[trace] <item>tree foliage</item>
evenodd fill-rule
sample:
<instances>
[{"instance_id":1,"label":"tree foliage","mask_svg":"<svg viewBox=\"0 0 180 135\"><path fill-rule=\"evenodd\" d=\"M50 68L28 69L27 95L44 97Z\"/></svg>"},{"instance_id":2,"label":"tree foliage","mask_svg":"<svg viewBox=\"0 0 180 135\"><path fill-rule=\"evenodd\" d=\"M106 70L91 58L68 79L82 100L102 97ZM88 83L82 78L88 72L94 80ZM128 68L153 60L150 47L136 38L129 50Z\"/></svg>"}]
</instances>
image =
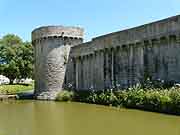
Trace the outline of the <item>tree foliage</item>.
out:
<instances>
[{"instance_id":1,"label":"tree foliage","mask_svg":"<svg viewBox=\"0 0 180 135\"><path fill-rule=\"evenodd\" d=\"M5 36L0 40L0 74L1 74L9 78L10 80L11 85L15 79L29 78L32 77L33 71L33 48L30 42L23 42L21 38L17 36L12 34L9 34Z\"/></svg>"}]
</instances>

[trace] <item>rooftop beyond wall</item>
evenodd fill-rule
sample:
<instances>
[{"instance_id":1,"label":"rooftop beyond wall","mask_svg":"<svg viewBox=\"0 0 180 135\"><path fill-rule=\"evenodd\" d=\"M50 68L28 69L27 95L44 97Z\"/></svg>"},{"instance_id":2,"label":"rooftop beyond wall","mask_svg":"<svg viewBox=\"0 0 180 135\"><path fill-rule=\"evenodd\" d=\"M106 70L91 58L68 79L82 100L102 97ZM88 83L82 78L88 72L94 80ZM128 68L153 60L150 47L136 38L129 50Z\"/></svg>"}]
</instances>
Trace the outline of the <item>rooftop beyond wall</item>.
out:
<instances>
[{"instance_id":1,"label":"rooftop beyond wall","mask_svg":"<svg viewBox=\"0 0 180 135\"><path fill-rule=\"evenodd\" d=\"M71 52L72 57L76 57L90 54L94 52L94 51L101 50L107 48L111 48L124 45L132 44L148 40L156 39L164 36L173 35L180 35L180 15L176 16L175 16L165 19L151 23L136 27L125 30L112 33L94 38L89 42L81 44L72 48L72 54Z\"/></svg>"}]
</instances>

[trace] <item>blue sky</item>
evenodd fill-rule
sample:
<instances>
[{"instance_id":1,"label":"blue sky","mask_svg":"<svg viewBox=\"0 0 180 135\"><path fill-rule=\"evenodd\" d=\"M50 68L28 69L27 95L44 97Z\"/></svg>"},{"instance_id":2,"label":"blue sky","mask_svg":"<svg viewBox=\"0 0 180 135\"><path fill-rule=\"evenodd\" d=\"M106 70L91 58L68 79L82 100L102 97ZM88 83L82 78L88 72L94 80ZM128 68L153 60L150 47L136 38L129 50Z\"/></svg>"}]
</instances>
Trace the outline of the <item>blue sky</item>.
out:
<instances>
[{"instance_id":1,"label":"blue sky","mask_svg":"<svg viewBox=\"0 0 180 135\"><path fill-rule=\"evenodd\" d=\"M94 37L113 32L132 27L140 25L146 23L162 19L168 17L180 14L180 0L0 0L0 37L8 33L12 33L16 34L20 36L25 40L31 41L31 31L35 28L45 25L56 25L75 26L79 26L85 28L85 41L89 40Z\"/></svg>"}]
</instances>

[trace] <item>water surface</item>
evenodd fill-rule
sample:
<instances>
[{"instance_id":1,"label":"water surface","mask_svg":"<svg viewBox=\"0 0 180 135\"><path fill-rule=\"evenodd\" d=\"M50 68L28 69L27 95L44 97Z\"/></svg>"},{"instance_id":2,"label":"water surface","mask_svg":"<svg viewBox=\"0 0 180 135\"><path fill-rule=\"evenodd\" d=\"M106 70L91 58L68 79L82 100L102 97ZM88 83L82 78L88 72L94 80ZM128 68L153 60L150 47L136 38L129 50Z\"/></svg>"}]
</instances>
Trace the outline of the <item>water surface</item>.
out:
<instances>
[{"instance_id":1,"label":"water surface","mask_svg":"<svg viewBox=\"0 0 180 135\"><path fill-rule=\"evenodd\" d=\"M102 106L95 105L91 105L79 103L69 103L34 101L13 101L11 102L6 102L0 103L0 135L180 135L180 117L155 113L141 111L135 110L123 109L119 109Z\"/></svg>"}]
</instances>

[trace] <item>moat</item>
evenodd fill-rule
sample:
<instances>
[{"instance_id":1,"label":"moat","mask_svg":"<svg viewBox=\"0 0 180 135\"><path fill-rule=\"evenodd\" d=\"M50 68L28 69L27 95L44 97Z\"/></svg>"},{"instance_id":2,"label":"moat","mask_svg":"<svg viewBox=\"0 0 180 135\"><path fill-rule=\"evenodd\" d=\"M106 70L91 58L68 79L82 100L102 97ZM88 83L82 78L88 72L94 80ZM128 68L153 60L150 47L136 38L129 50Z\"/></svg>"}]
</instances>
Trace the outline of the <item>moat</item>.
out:
<instances>
[{"instance_id":1,"label":"moat","mask_svg":"<svg viewBox=\"0 0 180 135\"><path fill-rule=\"evenodd\" d=\"M109 134L116 135L171 135L180 135L180 127L179 125L180 121L180 117L162 114L140 111L136 110L124 109L120 109L102 106L97 105L93 105L78 103L65 103L57 102L35 101L11 101L7 102L1 102L0 105L1 110L0 113L0 135L111 135Z\"/></svg>"}]
</instances>

